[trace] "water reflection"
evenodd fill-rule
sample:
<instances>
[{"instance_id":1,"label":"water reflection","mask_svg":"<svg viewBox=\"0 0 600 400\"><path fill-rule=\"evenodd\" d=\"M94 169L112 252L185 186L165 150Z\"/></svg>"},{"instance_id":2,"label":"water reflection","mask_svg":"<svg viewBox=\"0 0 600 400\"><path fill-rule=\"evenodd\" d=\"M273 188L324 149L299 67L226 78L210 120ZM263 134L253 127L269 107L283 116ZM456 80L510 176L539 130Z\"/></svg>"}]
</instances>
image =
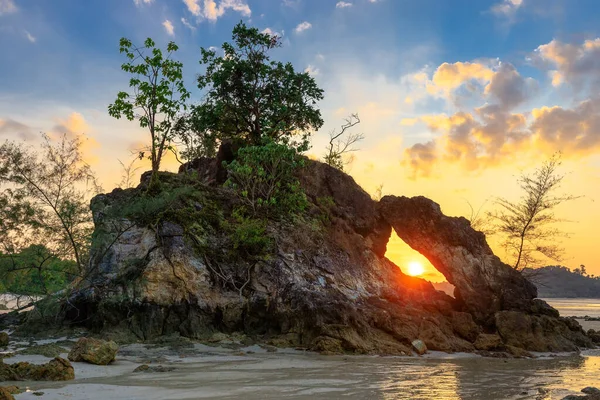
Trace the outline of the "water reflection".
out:
<instances>
[{"instance_id":1,"label":"water reflection","mask_svg":"<svg viewBox=\"0 0 600 400\"><path fill-rule=\"evenodd\" d=\"M110 398L117 399L238 399L260 400L293 398L308 399L406 399L417 400L426 399L451 400L458 399L481 400L510 399L555 400L580 391L584 386L600 386L600 351L591 351L581 356L527 360L480 358L449 358L445 359L373 357L325 357L313 355L268 354L240 357L209 355L187 358L183 361L172 361L176 371L159 374L140 374L126 373L119 376L90 378L71 383L33 383L34 389L44 391L48 400L64 398L69 393L74 398L101 399L78 395L76 390L90 390L95 393L110 393Z\"/></svg>"}]
</instances>

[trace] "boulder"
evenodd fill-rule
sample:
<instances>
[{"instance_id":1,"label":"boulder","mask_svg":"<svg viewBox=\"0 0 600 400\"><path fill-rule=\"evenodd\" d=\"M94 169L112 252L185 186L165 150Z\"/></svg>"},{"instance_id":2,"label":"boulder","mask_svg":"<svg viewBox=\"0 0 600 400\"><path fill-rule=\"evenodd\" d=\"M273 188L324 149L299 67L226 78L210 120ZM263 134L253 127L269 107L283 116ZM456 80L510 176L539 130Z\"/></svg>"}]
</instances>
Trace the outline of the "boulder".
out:
<instances>
[{"instance_id":1,"label":"boulder","mask_svg":"<svg viewBox=\"0 0 600 400\"><path fill-rule=\"evenodd\" d=\"M502 338L496 334L486 334L482 333L477 336L474 344L475 348L479 350L488 351L500 350L502 348L503 344Z\"/></svg>"},{"instance_id":2,"label":"boulder","mask_svg":"<svg viewBox=\"0 0 600 400\"><path fill-rule=\"evenodd\" d=\"M595 343L593 344L600 344L600 332L598 332L593 329L589 329L587 332L587 336Z\"/></svg>"},{"instance_id":3,"label":"boulder","mask_svg":"<svg viewBox=\"0 0 600 400\"><path fill-rule=\"evenodd\" d=\"M4 347L8 346L9 342L9 335L5 332L0 332L0 347Z\"/></svg>"},{"instance_id":4,"label":"boulder","mask_svg":"<svg viewBox=\"0 0 600 400\"><path fill-rule=\"evenodd\" d=\"M495 318L495 324L505 344L531 351L541 352L556 351L577 351L579 347L593 347L593 343L591 339L587 337L577 322L573 320L565 318L554 318L547 315L530 315L515 311L501 311L496 313Z\"/></svg>"},{"instance_id":5,"label":"boulder","mask_svg":"<svg viewBox=\"0 0 600 400\"><path fill-rule=\"evenodd\" d=\"M15 400L14 397L11 392L8 391L7 388L3 387L0 387L0 400Z\"/></svg>"},{"instance_id":6,"label":"boulder","mask_svg":"<svg viewBox=\"0 0 600 400\"><path fill-rule=\"evenodd\" d=\"M473 343L479 335L480 328L474 321L471 314L463 312L458 312L454 311L451 315L451 322L453 330L461 337Z\"/></svg>"},{"instance_id":7,"label":"boulder","mask_svg":"<svg viewBox=\"0 0 600 400\"><path fill-rule=\"evenodd\" d=\"M598 389L594 387L587 387L583 389L580 391L586 394L584 395L569 395L563 398L562 400L600 400L600 389Z\"/></svg>"},{"instance_id":8,"label":"boulder","mask_svg":"<svg viewBox=\"0 0 600 400\"><path fill-rule=\"evenodd\" d=\"M20 362L13 364L6 364L0 361L0 381L25 381L29 380L36 381L65 381L74 379L74 370L69 361L59 357L57 357L47 363L40 365L32 364L25 362Z\"/></svg>"},{"instance_id":9,"label":"boulder","mask_svg":"<svg viewBox=\"0 0 600 400\"><path fill-rule=\"evenodd\" d=\"M421 196L410 198L406 197L384 196L379 204L381 215L393 228L399 237L411 247L426 257L434 266L454 286L457 299L464 304L465 310L469 312L480 322L486 323L498 310L522 310L530 313L532 300L537 296L537 288L518 272L502 262L493 253L486 241L484 234L473 229L466 218L449 217L443 214L439 205L431 200Z\"/></svg>"},{"instance_id":10,"label":"boulder","mask_svg":"<svg viewBox=\"0 0 600 400\"><path fill-rule=\"evenodd\" d=\"M414 349L417 353L417 354L422 355L426 353L427 351L427 347L423 341L421 340L413 340L411 343Z\"/></svg>"},{"instance_id":11,"label":"boulder","mask_svg":"<svg viewBox=\"0 0 600 400\"><path fill-rule=\"evenodd\" d=\"M106 365L114 361L118 350L118 345L114 342L91 338L80 338L72 348L68 356L69 360L76 362L80 362L84 361L92 364L101 365Z\"/></svg>"}]
</instances>

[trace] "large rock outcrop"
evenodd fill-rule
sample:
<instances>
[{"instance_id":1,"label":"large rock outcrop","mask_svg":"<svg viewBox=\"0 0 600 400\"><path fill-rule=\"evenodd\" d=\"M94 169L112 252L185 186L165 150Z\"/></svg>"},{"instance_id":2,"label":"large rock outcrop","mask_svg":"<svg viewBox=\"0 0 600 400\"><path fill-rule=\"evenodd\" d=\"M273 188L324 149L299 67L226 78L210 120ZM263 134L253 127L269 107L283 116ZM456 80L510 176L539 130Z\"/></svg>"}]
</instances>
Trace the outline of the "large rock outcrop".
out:
<instances>
[{"instance_id":1,"label":"large rock outcrop","mask_svg":"<svg viewBox=\"0 0 600 400\"><path fill-rule=\"evenodd\" d=\"M162 192L151 196L141 187L97 196L92 202L95 227L92 263L78 293L68 303L67 318L96 330L124 329L142 340L173 333L207 341L217 333L241 332L251 338L282 346L300 346L327 353L352 352L356 353L411 354L414 340L421 340L428 350L457 351L476 351L475 342L482 346L482 334L494 334L503 341L494 350L522 349L535 350L541 341L548 350L567 350L591 344L578 326L558 318L556 311L535 297L535 287L493 255L482 234L472 230L467 220L445 217L437 204L423 198L386 197L378 204L347 175L322 163L308 161L299 177L310 204L304 216L294 222L270 221L264 226L234 216L235 196L220 185L222 172L214 160L203 159L182 168L180 173L161 176ZM456 299L434 289L430 282L407 276L384 255L392 229L412 247L426 256L458 288ZM543 328L522 336L507 333L505 327L523 322L501 313L510 312L539 323ZM264 228L250 247L240 243L238 235ZM194 178L186 172L195 170Z\"/></svg>"},{"instance_id":2,"label":"large rock outcrop","mask_svg":"<svg viewBox=\"0 0 600 400\"><path fill-rule=\"evenodd\" d=\"M488 245L484 234L473 229L465 218L446 217L438 204L424 197L408 197L385 196L380 202L379 207L384 218L393 228L399 237L411 247L424 255L447 280L455 286L455 297L464 304L466 310L483 323L500 310L514 310L530 312L532 301L537 295L537 288L521 274L502 262L492 251Z\"/></svg>"}]
</instances>

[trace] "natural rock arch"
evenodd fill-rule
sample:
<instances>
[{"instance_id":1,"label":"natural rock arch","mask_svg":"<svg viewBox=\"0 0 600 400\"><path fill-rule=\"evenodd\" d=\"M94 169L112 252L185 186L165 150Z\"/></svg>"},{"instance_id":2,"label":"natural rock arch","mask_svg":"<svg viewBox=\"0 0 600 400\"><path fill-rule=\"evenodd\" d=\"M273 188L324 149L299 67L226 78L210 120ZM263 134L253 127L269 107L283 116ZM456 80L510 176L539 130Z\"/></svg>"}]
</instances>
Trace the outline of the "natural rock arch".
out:
<instances>
[{"instance_id":1,"label":"natural rock arch","mask_svg":"<svg viewBox=\"0 0 600 400\"><path fill-rule=\"evenodd\" d=\"M484 234L473 229L465 218L448 217L443 214L439 205L431 200L421 196L411 198L391 196L385 196L378 204L383 219L390 224L399 237L415 250L424 255L440 273L444 275L448 281L456 287L455 292L456 297L475 318L483 322L501 310L514 310L529 311L532 301L537 295L537 288L520 274L495 256L486 241Z\"/></svg>"}]
</instances>

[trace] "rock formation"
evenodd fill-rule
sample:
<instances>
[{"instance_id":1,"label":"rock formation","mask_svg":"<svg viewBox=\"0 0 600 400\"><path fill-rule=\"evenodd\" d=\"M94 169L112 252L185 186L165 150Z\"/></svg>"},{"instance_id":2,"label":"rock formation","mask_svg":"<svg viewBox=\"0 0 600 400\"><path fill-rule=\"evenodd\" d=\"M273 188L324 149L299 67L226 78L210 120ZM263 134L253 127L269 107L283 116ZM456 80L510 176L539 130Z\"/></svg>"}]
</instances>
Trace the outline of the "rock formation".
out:
<instances>
[{"instance_id":1,"label":"rock formation","mask_svg":"<svg viewBox=\"0 0 600 400\"><path fill-rule=\"evenodd\" d=\"M309 161L299 177L310 204L305 216L294 222L269 221L264 236L269 238L261 249L240 247L233 237L240 227L231 214L235 201L230 191L222 187L223 172L216 160L202 159L183 167L178 174L161 175L162 193L150 199L141 186L97 196L92 202L95 226L92 261L80 291L70 300L66 318L97 330L123 329L143 339L174 333L197 339L209 339L216 334L240 332L251 338L279 346L298 346L326 353L412 354L412 343L419 339L428 350L457 351L498 350L527 355L526 350L562 351L593 344L576 322L560 318L555 310L536 297L536 287L493 255L483 234L472 229L466 219L445 217L436 203L423 197L412 198L387 196L377 203L348 175L325 164ZM430 282L405 275L384 255L392 229L410 246L424 255L456 288L456 299L434 289Z\"/></svg>"},{"instance_id":2,"label":"rock formation","mask_svg":"<svg viewBox=\"0 0 600 400\"><path fill-rule=\"evenodd\" d=\"M57 357L47 363L41 365L31 364L27 362L20 362L13 364L6 364L0 359L0 381L65 381L74 379L74 370L70 362L60 357Z\"/></svg>"},{"instance_id":3,"label":"rock formation","mask_svg":"<svg viewBox=\"0 0 600 400\"><path fill-rule=\"evenodd\" d=\"M75 362L86 362L98 365L107 365L115 360L118 349L118 345L113 341L107 341L91 338L80 338L75 344L68 355L68 360Z\"/></svg>"},{"instance_id":4,"label":"rock formation","mask_svg":"<svg viewBox=\"0 0 600 400\"><path fill-rule=\"evenodd\" d=\"M469 221L464 218L454 218L446 216L442 213L439 205L424 197L408 197L385 196L381 201L379 206L382 214L398 235L402 239L411 247L425 256L439 272L443 274L449 282L456 287L455 296L478 321L485 322L499 310L515 310L528 312L531 307L531 302L537 295L537 288L519 273L495 256L486 241L484 234L471 228Z\"/></svg>"}]
</instances>

